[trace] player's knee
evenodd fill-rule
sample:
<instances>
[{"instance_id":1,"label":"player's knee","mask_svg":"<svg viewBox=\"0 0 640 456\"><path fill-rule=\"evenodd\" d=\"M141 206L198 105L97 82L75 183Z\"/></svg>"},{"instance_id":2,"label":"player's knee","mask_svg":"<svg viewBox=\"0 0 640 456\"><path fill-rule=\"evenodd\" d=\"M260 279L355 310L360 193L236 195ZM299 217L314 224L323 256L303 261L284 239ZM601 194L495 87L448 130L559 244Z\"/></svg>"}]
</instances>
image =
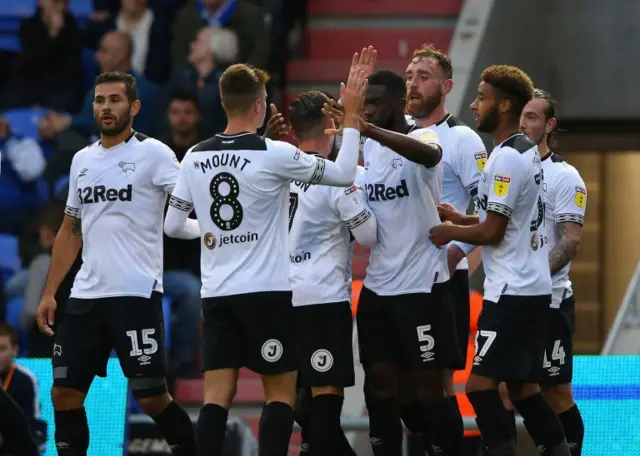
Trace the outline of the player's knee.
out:
<instances>
[{"instance_id":1,"label":"player's knee","mask_svg":"<svg viewBox=\"0 0 640 456\"><path fill-rule=\"evenodd\" d=\"M465 386L465 392L470 393L488 390L498 389L498 382L492 379L485 377L477 375L471 374L469 377Z\"/></svg>"},{"instance_id":2,"label":"player's knee","mask_svg":"<svg viewBox=\"0 0 640 456\"><path fill-rule=\"evenodd\" d=\"M427 370L422 370L415 373L414 372L413 379L416 385L417 397L421 402L433 402L443 398L445 395L443 375L442 371L438 369L429 369Z\"/></svg>"},{"instance_id":3,"label":"player's knee","mask_svg":"<svg viewBox=\"0 0 640 456\"><path fill-rule=\"evenodd\" d=\"M51 391L51 398L54 409L58 411L71 410L82 408L87 393L74 389L54 386Z\"/></svg>"},{"instance_id":4,"label":"player's knee","mask_svg":"<svg viewBox=\"0 0 640 456\"><path fill-rule=\"evenodd\" d=\"M557 415L570 409L575 404L572 394L571 384L564 384L546 388L543 390L545 398Z\"/></svg>"},{"instance_id":5,"label":"player's knee","mask_svg":"<svg viewBox=\"0 0 640 456\"><path fill-rule=\"evenodd\" d=\"M506 385L508 392L509 399L513 402L518 402L528 398L540 392L540 386L536 383L512 382L507 382Z\"/></svg>"},{"instance_id":6,"label":"player's knee","mask_svg":"<svg viewBox=\"0 0 640 456\"><path fill-rule=\"evenodd\" d=\"M443 372L443 379L444 389L447 396L453 396L456 394L453 374L453 370L449 369L445 369Z\"/></svg>"},{"instance_id":7,"label":"player's knee","mask_svg":"<svg viewBox=\"0 0 640 456\"><path fill-rule=\"evenodd\" d=\"M513 405L509 396L509 393L507 387L505 383L500 383L499 388L498 390L501 398L506 409L510 411L513 410Z\"/></svg>"},{"instance_id":8,"label":"player's knee","mask_svg":"<svg viewBox=\"0 0 640 456\"><path fill-rule=\"evenodd\" d=\"M373 365L368 368L366 373L368 386L370 395L374 398L380 399L396 397L398 396L399 371L397 366L382 364L377 365Z\"/></svg>"},{"instance_id":9,"label":"player's knee","mask_svg":"<svg viewBox=\"0 0 640 456\"><path fill-rule=\"evenodd\" d=\"M315 386L311 388L312 396L315 397L319 395L325 395L323 394L332 395L338 395L343 396L344 392L343 388L332 386Z\"/></svg>"},{"instance_id":10,"label":"player's knee","mask_svg":"<svg viewBox=\"0 0 640 456\"><path fill-rule=\"evenodd\" d=\"M297 370L280 374L272 375L263 375L262 380L264 388L265 400L267 403L276 402L280 402L294 406L296 399L296 392Z\"/></svg>"},{"instance_id":11,"label":"player's knee","mask_svg":"<svg viewBox=\"0 0 640 456\"><path fill-rule=\"evenodd\" d=\"M142 397L135 397L141 409L148 415L153 417L158 415L168 407L172 401L171 396L167 393L158 395Z\"/></svg>"}]
</instances>

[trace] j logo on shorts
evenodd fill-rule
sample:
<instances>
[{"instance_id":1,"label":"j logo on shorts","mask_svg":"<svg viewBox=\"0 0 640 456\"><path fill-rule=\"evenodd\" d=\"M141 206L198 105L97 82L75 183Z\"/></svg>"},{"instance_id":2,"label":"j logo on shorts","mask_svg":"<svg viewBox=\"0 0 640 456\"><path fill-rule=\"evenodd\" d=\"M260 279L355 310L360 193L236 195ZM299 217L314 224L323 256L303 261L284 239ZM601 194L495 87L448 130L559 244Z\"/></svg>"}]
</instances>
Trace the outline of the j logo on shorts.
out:
<instances>
[{"instance_id":1,"label":"j logo on shorts","mask_svg":"<svg viewBox=\"0 0 640 456\"><path fill-rule=\"evenodd\" d=\"M271 362L276 362L282 357L283 351L283 347L280 341L273 339L268 339L263 345L261 350L262 356L266 361Z\"/></svg>"}]
</instances>

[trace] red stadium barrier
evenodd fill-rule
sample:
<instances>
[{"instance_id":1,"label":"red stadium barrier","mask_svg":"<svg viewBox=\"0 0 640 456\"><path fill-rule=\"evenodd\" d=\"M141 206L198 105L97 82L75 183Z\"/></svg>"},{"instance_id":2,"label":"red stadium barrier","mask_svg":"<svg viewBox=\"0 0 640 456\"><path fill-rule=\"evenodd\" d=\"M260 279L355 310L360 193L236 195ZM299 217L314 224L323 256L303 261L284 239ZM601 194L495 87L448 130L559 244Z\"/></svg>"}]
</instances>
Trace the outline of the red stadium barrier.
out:
<instances>
[{"instance_id":1,"label":"red stadium barrier","mask_svg":"<svg viewBox=\"0 0 640 456\"><path fill-rule=\"evenodd\" d=\"M462 0L440 0L436 1L420 0L405 0L401 1L393 0L311 0L309 3L309 15L314 16L378 16L421 15L444 16L454 16L458 14L462 6Z\"/></svg>"}]
</instances>

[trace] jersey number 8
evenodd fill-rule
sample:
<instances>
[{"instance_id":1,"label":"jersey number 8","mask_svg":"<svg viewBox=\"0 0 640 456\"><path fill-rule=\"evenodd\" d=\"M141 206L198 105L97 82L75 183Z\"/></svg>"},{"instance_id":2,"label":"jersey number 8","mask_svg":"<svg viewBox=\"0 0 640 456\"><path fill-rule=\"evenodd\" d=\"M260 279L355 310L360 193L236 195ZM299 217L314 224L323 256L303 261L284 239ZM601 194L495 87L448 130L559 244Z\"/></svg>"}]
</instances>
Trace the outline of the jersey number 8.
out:
<instances>
[{"instance_id":1,"label":"jersey number 8","mask_svg":"<svg viewBox=\"0 0 640 456\"><path fill-rule=\"evenodd\" d=\"M223 172L214 176L211 181L209 187L210 194L213 200L210 209L210 215L212 220L217 227L224 231L230 231L239 227L243 219L243 208L238 199L240 192L239 183L231 173ZM229 207L233 212L229 220L222 219L221 210L223 206ZM220 188L224 186L229 188L223 196Z\"/></svg>"}]
</instances>

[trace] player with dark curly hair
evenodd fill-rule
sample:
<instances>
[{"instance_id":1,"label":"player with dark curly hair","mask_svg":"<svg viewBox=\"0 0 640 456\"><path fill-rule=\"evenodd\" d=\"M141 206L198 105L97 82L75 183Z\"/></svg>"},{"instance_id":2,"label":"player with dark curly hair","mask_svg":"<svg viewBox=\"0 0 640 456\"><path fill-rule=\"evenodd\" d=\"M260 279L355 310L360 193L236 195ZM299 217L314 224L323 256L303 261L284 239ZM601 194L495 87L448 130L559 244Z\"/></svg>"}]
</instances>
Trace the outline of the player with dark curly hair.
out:
<instances>
[{"instance_id":1,"label":"player with dark curly hair","mask_svg":"<svg viewBox=\"0 0 640 456\"><path fill-rule=\"evenodd\" d=\"M516 456L515 429L498 391L499 382L505 382L512 402L523 418L526 427L541 454L552 456L571 456L561 423L541 393L539 384L546 345L547 320L550 315L552 286L545 229L541 159L536 143L520 132L520 115L534 93L534 86L528 75L516 67L498 65L484 70L475 101L471 105L478 130L491 134L496 145L485 166L476 199L479 216L466 216L447 206L440 206L440 217L450 222L432 228L429 235L435 244L442 246L454 240L474 245L482 245L485 275L483 311L479 317L472 371L466 387L467 395L477 415L477 422L490 456Z\"/></svg>"}]
</instances>

